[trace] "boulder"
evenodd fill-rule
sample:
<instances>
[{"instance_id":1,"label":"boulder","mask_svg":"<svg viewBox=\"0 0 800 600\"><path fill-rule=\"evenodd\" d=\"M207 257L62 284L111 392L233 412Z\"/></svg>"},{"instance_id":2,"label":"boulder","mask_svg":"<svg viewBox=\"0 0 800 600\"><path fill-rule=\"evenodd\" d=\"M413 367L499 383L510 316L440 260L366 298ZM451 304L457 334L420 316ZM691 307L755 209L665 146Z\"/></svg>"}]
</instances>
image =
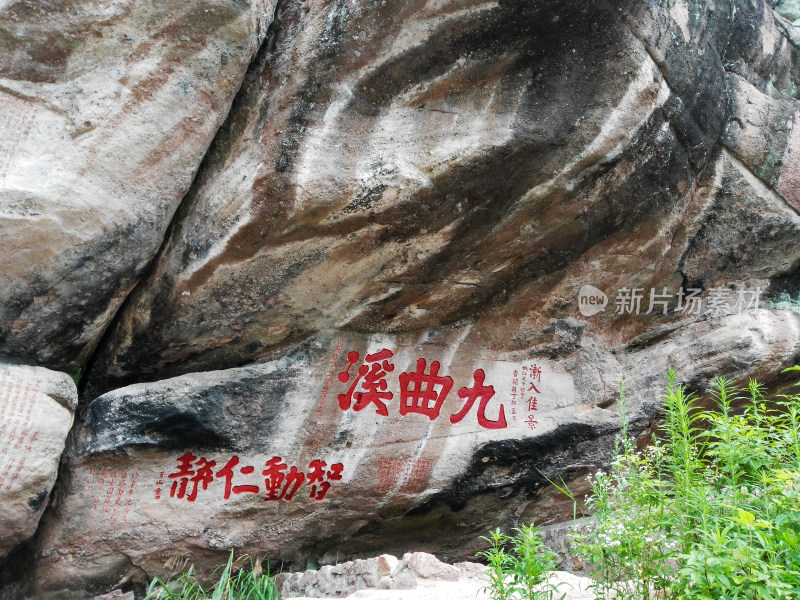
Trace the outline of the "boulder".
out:
<instances>
[{"instance_id":1,"label":"boulder","mask_svg":"<svg viewBox=\"0 0 800 600\"><path fill-rule=\"evenodd\" d=\"M65 6L43 17L24 0L2 8L7 78L0 91L22 99L0 157L0 196L10 199L0 240L0 352L82 373L84 407L64 456L58 487L30 550L27 594L39 598L75 598L143 585L183 556L207 574L236 548L290 569L320 563L338 596L360 584L385 590L416 585L423 573L451 580L463 570L418 554L398 566L377 554L427 551L449 561L470 560L490 529L563 522L581 509L547 482L562 477L579 499L589 489L585 476L608 464L618 430L618 383L625 382L632 433L644 443L659 420L665 371L672 368L698 394L720 373L742 383L754 375L780 392L795 382L779 372L800 358L800 92L800 45L795 27L762 0L734 0L728 4L673 1L326 0L153 6L120 1Z\"/></svg>"},{"instance_id":2,"label":"boulder","mask_svg":"<svg viewBox=\"0 0 800 600\"><path fill-rule=\"evenodd\" d=\"M180 0L70 0L45 6L25 0L0 5L0 113L0 232L0 354L76 374L83 367L106 327L159 248L174 213L190 185L208 147L225 118L245 72L271 21L275 0L211 0L188 4Z\"/></svg>"},{"instance_id":3,"label":"boulder","mask_svg":"<svg viewBox=\"0 0 800 600\"><path fill-rule=\"evenodd\" d=\"M93 361L86 387L92 397L122 385L206 370L233 367L275 356L321 329L386 333L418 331L475 320L464 342L501 352L513 349L554 356L569 354L582 325L569 324L580 287L666 291L739 285L773 294L798 268L797 162L800 158L800 104L795 84L800 52L780 19L765 2L737 2L730 12L681 1L670 3L613 2L512 4L473 2L358 4L335 1L281 6L268 46L248 72L240 98L209 155L152 272L132 294ZM633 319L624 311L606 310L604 346L626 344L644 332L695 318L684 311Z\"/></svg>"},{"instance_id":4,"label":"boulder","mask_svg":"<svg viewBox=\"0 0 800 600\"><path fill-rule=\"evenodd\" d=\"M189 374L159 382L135 384L95 398L75 434L63 471L57 509L50 512L36 543L32 593L41 597L78 598L89 583L97 588L146 583L151 577L168 575L167 559L177 555L190 559L201 574L224 562L230 548L269 558L274 569L305 565L309 559L324 565L402 548L432 552L451 560L470 559L484 543L479 539L497 526L507 530L521 522L552 523L573 515L573 503L547 483L562 476L579 499L587 490L586 476L607 464L619 425L614 396L618 381L624 378L633 434L645 434L660 410L665 370L674 366L692 386L703 385L720 369L739 380L791 364L800 353L800 313L762 309L710 317L671 331L662 339L639 339L636 347L611 351L585 341L564 361L527 357L522 353L493 354L464 343L464 330L446 328L422 334L372 335L326 331L289 350L282 358L224 371ZM330 567L335 581L374 587L389 576L397 587L414 584L387 558ZM415 578L458 579L457 567L442 565L423 553L402 559Z\"/></svg>"},{"instance_id":5,"label":"boulder","mask_svg":"<svg viewBox=\"0 0 800 600\"><path fill-rule=\"evenodd\" d=\"M43 368L0 363L0 559L32 537L44 512L57 477L59 462L72 424L77 401L77 393L74 383L68 375Z\"/></svg>"},{"instance_id":6,"label":"boulder","mask_svg":"<svg viewBox=\"0 0 800 600\"><path fill-rule=\"evenodd\" d=\"M534 465L550 472L553 460L563 467L582 453L587 461L592 440L615 431L614 414L577 395L573 375L549 361L479 354L458 342L463 333L446 328L434 335L369 336L326 331L298 346L279 359L223 371L189 374L160 382L136 384L104 394L88 405L65 464L58 502L37 539L33 594L76 599L88 586L113 588L125 582L143 585L152 577L169 575L166 560L177 553L188 556L202 574L224 561L229 547L269 558L273 568L303 564L311 557L323 564L403 543L409 533L423 534L416 544L447 549L447 555L468 558L475 552L468 547L496 520L504 521L528 502L516 489L542 480ZM355 562L341 577L375 585L398 569L390 559ZM471 522L448 539L437 539L441 532L425 532L443 505L470 507L457 517ZM457 579L458 569L418 553L404 562L416 578ZM514 467L507 462L521 450L541 453L541 460ZM543 394L537 405L522 394L536 385ZM408 529L396 537L381 529ZM571 442L576 451L557 457ZM417 512L407 526L403 517ZM485 514L487 505L498 513Z\"/></svg>"}]
</instances>

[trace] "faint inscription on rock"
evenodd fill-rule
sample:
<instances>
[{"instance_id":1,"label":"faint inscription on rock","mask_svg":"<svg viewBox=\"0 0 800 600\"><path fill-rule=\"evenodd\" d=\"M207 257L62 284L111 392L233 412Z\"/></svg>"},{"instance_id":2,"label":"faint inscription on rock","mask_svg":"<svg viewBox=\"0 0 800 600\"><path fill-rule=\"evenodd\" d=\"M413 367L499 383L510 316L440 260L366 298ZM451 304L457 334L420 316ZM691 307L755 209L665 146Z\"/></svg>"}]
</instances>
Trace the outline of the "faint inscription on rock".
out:
<instances>
[{"instance_id":1,"label":"faint inscription on rock","mask_svg":"<svg viewBox=\"0 0 800 600\"><path fill-rule=\"evenodd\" d=\"M41 448L40 435L33 417L38 391L36 384L29 381L15 380L7 376L0 376L0 491L10 491L15 482L24 472L27 456L34 456Z\"/></svg>"},{"instance_id":2,"label":"faint inscription on rock","mask_svg":"<svg viewBox=\"0 0 800 600\"><path fill-rule=\"evenodd\" d=\"M778 181L777 191L797 209L800 210L800 113L796 113L794 119L792 134L784 158L785 167Z\"/></svg>"},{"instance_id":3,"label":"faint inscription on rock","mask_svg":"<svg viewBox=\"0 0 800 600\"><path fill-rule=\"evenodd\" d=\"M393 457L383 456L378 459L378 480L377 493L386 493L392 491L400 484L399 493L417 493L423 491L430 475L432 461L424 459L409 459L402 457Z\"/></svg>"},{"instance_id":4,"label":"faint inscription on rock","mask_svg":"<svg viewBox=\"0 0 800 600\"><path fill-rule=\"evenodd\" d=\"M0 110L3 116L0 128L0 179L5 178L20 142L26 139L34 125L36 118L36 109L31 102L9 95L0 95Z\"/></svg>"},{"instance_id":5,"label":"faint inscription on rock","mask_svg":"<svg viewBox=\"0 0 800 600\"><path fill-rule=\"evenodd\" d=\"M91 516L92 520L102 517L112 522L127 522L131 507L133 503L132 499L139 476L139 472L131 472L104 467L103 469L89 468L89 476L84 490L87 496L93 499Z\"/></svg>"}]
</instances>

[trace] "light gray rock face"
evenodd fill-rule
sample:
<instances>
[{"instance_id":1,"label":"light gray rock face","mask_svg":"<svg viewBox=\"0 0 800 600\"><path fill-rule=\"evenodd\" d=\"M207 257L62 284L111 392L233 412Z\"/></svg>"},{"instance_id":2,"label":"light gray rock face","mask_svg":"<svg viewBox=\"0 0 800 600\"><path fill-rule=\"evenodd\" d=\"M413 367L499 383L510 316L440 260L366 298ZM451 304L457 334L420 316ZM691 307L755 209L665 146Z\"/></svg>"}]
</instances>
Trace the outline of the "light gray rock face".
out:
<instances>
[{"instance_id":1,"label":"light gray rock face","mask_svg":"<svg viewBox=\"0 0 800 600\"><path fill-rule=\"evenodd\" d=\"M186 2L181 1L115 0L66 1L46 5L28 0L16 0L0 4L0 229L0 354L75 373L83 364L120 305L160 246L172 215L189 186L211 140L223 122L244 73L271 20L274 0Z\"/></svg>"},{"instance_id":2,"label":"light gray rock face","mask_svg":"<svg viewBox=\"0 0 800 600\"><path fill-rule=\"evenodd\" d=\"M105 394L88 405L81 427L74 435L56 503L37 542L34 592L44 597L78 597L87 584L117 586L123 581L143 584L148 577L166 575L165 556L187 553L200 572L209 572L231 547L301 565L309 556L324 562L405 544L409 535L425 534L415 543L443 550L450 557L471 556L478 539L492 523L507 524L530 503L529 493L543 481L533 464L550 474L571 468L575 460L602 463L603 444L596 441L615 432L615 413L595 406L600 401L577 397L574 375L554 363L511 355L484 355L460 342L464 332L445 328L437 333L369 336L324 331L277 360L224 371L190 374L155 383L137 384ZM529 408L521 391L537 385L543 396ZM442 537L454 518L462 524L446 538ZM427 574L428 564L414 562L414 571ZM530 464L523 454L540 457ZM408 524L403 517L418 512Z\"/></svg>"},{"instance_id":3,"label":"light gray rock face","mask_svg":"<svg viewBox=\"0 0 800 600\"><path fill-rule=\"evenodd\" d=\"M469 581L486 568L478 563L461 563L452 565L441 562L433 555L423 552L407 553L400 559L392 555L384 555L374 558L324 566L318 570L312 570L279 576L276 580L279 584L281 597L289 598L301 596L312 597L346 597L360 590L372 589L393 590L410 590L443 582Z\"/></svg>"},{"instance_id":4,"label":"light gray rock face","mask_svg":"<svg viewBox=\"0 0 800 600\"><path fill-rule=\"evenodd\" d=\"M59 461L65 446L65 441L72 424L77 401L77 390L69 376L42 368L11 365L0 362L0 559L32 537L47 505L49 496L57 477Z\"/></svg>"}]
</instances>

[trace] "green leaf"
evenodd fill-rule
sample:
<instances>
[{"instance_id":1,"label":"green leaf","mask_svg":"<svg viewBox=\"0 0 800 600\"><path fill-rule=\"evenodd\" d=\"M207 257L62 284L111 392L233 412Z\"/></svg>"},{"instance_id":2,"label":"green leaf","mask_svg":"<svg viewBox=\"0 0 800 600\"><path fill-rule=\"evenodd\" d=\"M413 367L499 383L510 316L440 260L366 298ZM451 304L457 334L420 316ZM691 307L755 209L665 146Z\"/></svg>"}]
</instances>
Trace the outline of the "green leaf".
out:
<instances>
[{"instance_id":1,"label":"green leaf","mask_svg":"<svg viewBox=\"0 0 800 600\"><path fill-rule=\"evenodd\" d=\"M738 513L738 517L734 517L733 520L739 522L748 527L752 525L756 519L755 515L745 510L741 509L737 509Z\"/></svg>"}]
</instances>

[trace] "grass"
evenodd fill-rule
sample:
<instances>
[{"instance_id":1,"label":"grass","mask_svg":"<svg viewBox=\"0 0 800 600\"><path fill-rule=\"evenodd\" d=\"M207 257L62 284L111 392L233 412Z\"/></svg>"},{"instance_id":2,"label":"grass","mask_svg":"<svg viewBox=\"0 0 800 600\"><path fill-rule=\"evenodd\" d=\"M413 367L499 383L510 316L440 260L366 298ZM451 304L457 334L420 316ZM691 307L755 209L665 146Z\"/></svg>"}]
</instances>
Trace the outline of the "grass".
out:
<instances>
[{"instance_id":1,"label":"grass","mask_svg":"<svg viewBox=\"0 0 800 600\"><path fill-rule=\"evenodd\" d=\"M560 600L564 595L557 595L558 587L549 581L549 572L555 569L557 554L545 545L539 534L540 530L532 525L522 525L514 530L515 535L507 536L498 529L491 533L489 538L481 537L490 543L490 548L476 555L485 558L489 567L485 574L487 585L483 588L489 591L494 600L508 600L513 597L525 600Z\"/></svg>"},{"instance_id":2,"label":"grass","mask_svg":"<svg viewBox=\"0 0 800 600\"><path fill-rule=\"evenodd\" d=\"M586 503L593 514L583 533L573 535L574 546L590 566L596 597L628 600L800 600L800 395L784 395L768 400L761 385L751 380L745 390L736 389L725 377L716 378L713 387L713 410L700 409L697 399L676 382L676 373L670 372L664 397L664 423L652 446L638 452L630 436L622 384L618 405L620 433L616 440L615 457L609 468L590 477L591 491ZM491 538L492 547L481 555L489 561L492 585L488 586L495 600L507 600L514 592L507 582L501 587L501 575L515 572L504 548L511 539L496 531ZM575 500L564 484L557 487Z\"/></svg>"},{"instance_id":3,"label":"grass","mask_svg":"<svg viewBox=\"0 0 800 600\"><path fill-rule=\"evenodd\" d=\"M247 556L240 557L235 564L232 551L226 564L218 568L214 573L219 573L218 579L208 590L204 589L191 566L185 571L186 565L182 565L178 572L165 581L155 577L149 586L144 600L279 600L278 589L269 574L269 568L265 572L260 560L250 561L250 569L239 568L236 563L247 560Z\"/></svg>"},{"instance_id":4,"label":"grass","mask_svg":"<svg viewBox=\"0 0 800 600\"><path fill-rule=\"evenodd\" d=\"M696 398L678 384L675 373L670 373L664 398L665 414L662 436L643 452L637 452L627 430L622 389L620 397L621 430L615 459L608 472L598 472L591 480L592 491L587 504L595 515L587 533L576 537L578 549L592 566L596 592L600 598L700 600L795 600L800 597L800 399L797 395L781 396L768 403L762 386L751 380L746 390L739 390L722 376L713 382L713 410L699 409ZM744 401L744 410L733 409Z\"/></svg>"}]
</instances>

